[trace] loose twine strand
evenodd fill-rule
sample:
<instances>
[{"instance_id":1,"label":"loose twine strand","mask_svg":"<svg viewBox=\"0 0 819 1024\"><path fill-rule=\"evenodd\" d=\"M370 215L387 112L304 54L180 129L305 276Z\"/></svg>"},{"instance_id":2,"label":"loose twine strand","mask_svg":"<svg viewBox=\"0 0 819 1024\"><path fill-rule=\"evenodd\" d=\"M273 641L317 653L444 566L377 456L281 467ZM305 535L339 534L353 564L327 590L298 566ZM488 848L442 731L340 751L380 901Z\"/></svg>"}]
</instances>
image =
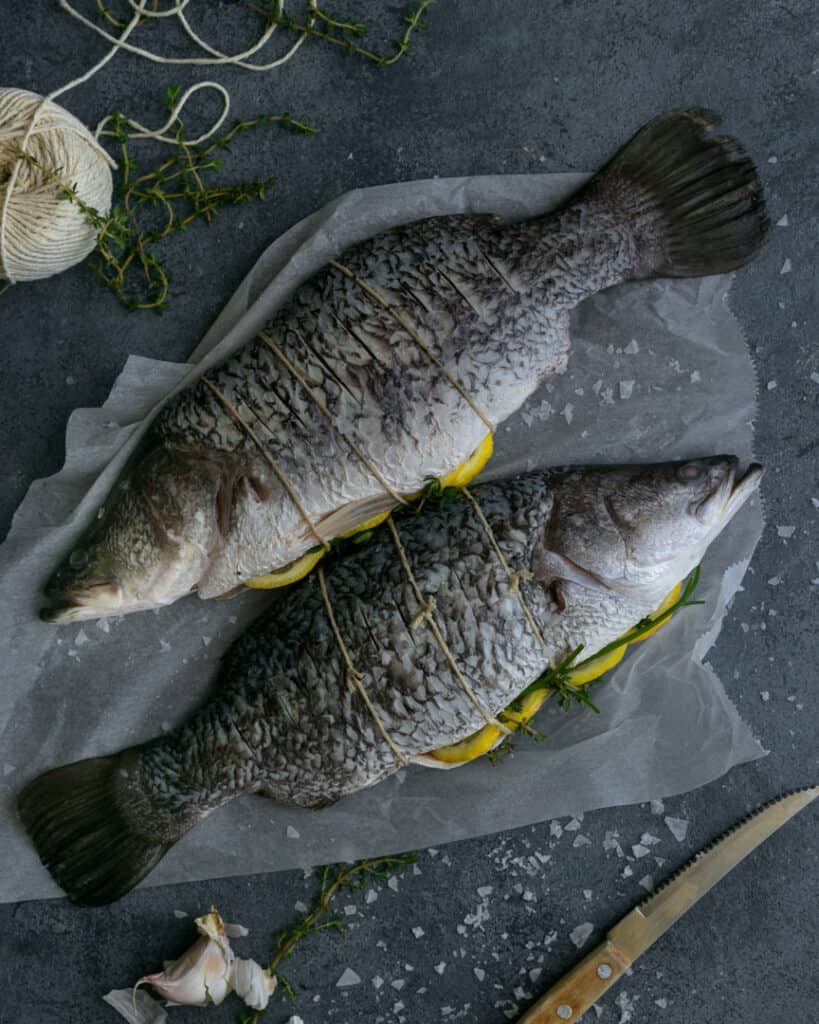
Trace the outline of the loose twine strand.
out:
<instances>
[{"instance_id":1,"label":"loose twine strand","mask_svg":"<svg viewBox=\"0 0 819 1024\"><path fill-rule=\"evenodd\" d=\"M126 0L133 13L117 37L80 12L69 0L59 0L60 7L73 18L111 43L111 49L84 73L43 97L33 110L28 126L19 143L20 154L13 166L6 184L0 214L0 264L10 286L17 281L8 268L8 224L10 203L19 179L20 169L28 153L26 147L36 130L44 111L60 96L88 81L107 65L121 49L162 65L237 66L254 72L264 72L283 65L295 55L308 36L304 31L283 55L267 63L251 63L246 59L258 52L271 38L278 27L277 21L271 20L255 43L238 54L224 54L202 38L192 27L185 14L192 0L178 0L170 7L160 10L148 6L153 0ZM218 94L222 102L221 110L209 128L196 138L185 141L188 146L199 145L213 136L223 124L230 111L230 96L226 88L214 81L204 81L191 86L176 101L166 122L157 129L149 129L134 118L125 118L126 123L133 129L132 138L153 140L161 143L176 145L180 139L166 133L179 118L190 98L199 91L210 90ZM171 57L158 54L129 42L129 38L142 21L163 19L175 17L185 35L208 56L198 57ZM106 129L113 115L108 115L100 121L95 130L86 140L112 168L117 164L98 142L102 136L116 136L116 132ZM315 17L316 0L308 0L309 16L305 24L312 28ZM276 13L279 18L284 14L284 0L279 1Z\"/></svg>"}]
</instances>

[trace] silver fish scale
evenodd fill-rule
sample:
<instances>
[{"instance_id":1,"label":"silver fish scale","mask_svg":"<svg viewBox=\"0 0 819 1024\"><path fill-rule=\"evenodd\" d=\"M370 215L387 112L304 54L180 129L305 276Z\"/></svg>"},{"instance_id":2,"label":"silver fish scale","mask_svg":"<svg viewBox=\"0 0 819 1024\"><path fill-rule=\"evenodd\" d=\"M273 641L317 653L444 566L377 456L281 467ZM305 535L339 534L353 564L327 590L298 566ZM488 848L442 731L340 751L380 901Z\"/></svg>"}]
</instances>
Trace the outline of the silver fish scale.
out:
<instances>
[{"instance_id":1,"label":"silver fish scale","mask_svg":"<svg viewBox=\"0 0 819 1024\"><path fill-rule=\"evenodd\" d=\"M565 368L569 345L568 313L581 298L626 276L634 255L628 232L601 208L591 205L535 221L507 226L490 217L445 217L411 223L353 247L339 261L355 278L330 265L301 287L265 328L271 340L306 381L314 396L260 339L249 343L206 376L256 434L256 441L203 382L182 391L158 417L153 437L164 444L232 458L233 473L253 478L253 492L234 496L232 528L199 589L207 597L292 560L315 544L315 537L257 445L261 442L298 497L313 524L340 507L384 494L384 487L344 440L353 440L395 493L411 493L428 478L443 476L471 454L489 430L479 413L496 425L516 410L542 379ZM418 340L445 366L445 373L431 362ZM332 424L319 412L315 398L331 413ZM472 408L451 380L455 379L476 408Z\"/></svg>"},{"instance_id":2,"label":"silver fish scale","mask_svg":"<svg viewBox=\"0 0 819 1024\"><path fill-rule=\"evenodd\" d=\"M243 791L260 791L283 803L317 806L374 783L402 766L361 696L348 686L347 671L314 574L274 600L268 612L238 641L225 660L216 697L180 730L148 747L142 756L142 779L156 806L195 816ZM559 612L550 591L532 580L522 584L523 595L545 640L546 650L534 635L473 507L460 495L422 517L404 516L398 519L399 534L423 596L435 600L435 616L451 654L489 716L501 711L552 661L561 658L583 639L592 651L615 638L651 610L631 597L590 595L585 588L566 584L567 609ZM331 604L346 649L390 738L406 759L459 740L485 725L485 718L465 692L426 622L412 620L422 611L388 532L384 530L358 551L332 564L325 575ZM500 485L491 484L474 489L511 571L529 568L536 544L543 537L554 500L546 477L539 475Z\"/></svg>"}]
</instances>

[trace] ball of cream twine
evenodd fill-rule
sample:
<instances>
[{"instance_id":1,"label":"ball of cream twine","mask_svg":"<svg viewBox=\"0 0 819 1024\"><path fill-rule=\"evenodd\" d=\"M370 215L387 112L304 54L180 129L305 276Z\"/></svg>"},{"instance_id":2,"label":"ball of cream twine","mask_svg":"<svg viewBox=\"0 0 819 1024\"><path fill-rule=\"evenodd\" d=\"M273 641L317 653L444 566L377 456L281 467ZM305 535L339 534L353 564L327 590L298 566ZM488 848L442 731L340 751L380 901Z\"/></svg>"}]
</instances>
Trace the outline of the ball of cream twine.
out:
<instances>
[{"instance_id":1,"label":"ball of cream twine","mask_svg":"<svg viewBox=\"0 0 819 1024\"><path fill-rule=\"evenodd\" d=\"M97 239L96 230L79 204L73 200L59 197L66 187L74 188L81 202L103 216L110 211L112 191L111 160L89 131L78 119L54 102L27 90L0 87L0 277L12 283L41 279L63 271L81 261L94 249ZM21 160L21 151L31 158Z\"/></svg>"}]
</instances>

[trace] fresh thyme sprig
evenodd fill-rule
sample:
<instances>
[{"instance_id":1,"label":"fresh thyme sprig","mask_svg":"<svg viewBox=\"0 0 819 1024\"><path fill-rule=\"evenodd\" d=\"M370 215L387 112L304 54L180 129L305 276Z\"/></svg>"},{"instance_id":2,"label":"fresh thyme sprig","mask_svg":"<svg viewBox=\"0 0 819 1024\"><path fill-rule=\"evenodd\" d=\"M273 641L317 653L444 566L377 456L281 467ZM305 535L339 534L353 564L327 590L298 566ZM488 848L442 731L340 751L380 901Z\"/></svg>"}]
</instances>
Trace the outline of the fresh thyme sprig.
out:
<instances>
[{"instance_id":1,"label":"fresh thyme sprig","mask_svg":"<svg viewBox=\"0 0 819 1024\"><path fill-rule=\"evenodd\" d=\"M130 154L127 123L121 115L113 115L112 128L120 148L121 179L118 188L119 201L107 217L91 219L98 231L98 246L85 262L129 309L153 309L159 312L167 308L170 274L152 249L171 235L184 231L199 219L209 224L219 209L227 205L240 205L255 199L263 200L273 184L273 178L255 179L235 185L205 185L209 173L222 169L222 161L218 155L244 134L261 127L276 124L302 134L313 134L315 129L305 121L284 113L261 115L255 118L236 121L228 131L203 146L191 147L185 143L181 121L176 126L177 147L174 153L153 169L140 174ZM171 87L167 94L168 105L172 108L178 98L179 88Z\"/></svg>"},{"instance_id":2,"label":"fresh thyme sprig","mask_svg":"<svg viewBox=\"0 0 819 1024\"><path fill-rule=\"evenodd\" d=\"M350 864L330 865L317 869L320 885L311 909L287 928L276 932L276 949L267 968L289 998L296 999L296 994L292 985L279 969L280 965L292 955L298 944L311 935L329 929L343 932L343 919L338 913L327 916L334 897L341 891L352 891L359 890L372 879L384 880L416 861L414 852L366 859ZM241 1024L257 1024L261 1016L260 1011L240 1017Z\"/></svg>"},{"instance_id":3,"label":"fresh thyme sprig","mask_svg":"<svg viewBox=\"0 0 819 1024\"><path fill-rule=\"evenodd\" d=\"M348 54L360 56L382 67L391 66L408 52L412 34L424 24L423 17L433 0L423 0L408 14L403 17L406 27L401 37L394 42L394 52L390 54L380 53L362 46L353 40L366 34L367 26L347 19L330 16L318 6L317 0L308 0L308 17L302 22L282 11L279 0L268 0L267 6L250 2L245 5L264 16L270 24L276 24L310 37L319 39L341 48Z\"/></svg>"},{"instance_id":4,"label":"fresh thyme sprig","mask_svg":"<svg viewBox=\"0 0 819 1024\"><path fill-rule=\"evenodd\" d=\"M217 211L227 205L240 205L255 199L265 199L274 179L255 179L235 185L205 185L209 173L221 169L222 161L217 155L242 135L259 127L276 124L303 134L313 134L316 130L305 121L286 113L236 121L230 129L204 146L192 147L185 143L181 121L175 128L178 142L174 153L151 170L140 174L130 152L127 120L116 112L111 119L111 130L120 148L120 177L115 194L117 199L108 214L103 215L82 200L74 184L63 179L59 168L48 168L23 150L19 158L39 169L59 186L57 197L76 204L97 235L97 247L84 262L129 310L150 309L160 313L168 307L170 273L155 251L155 247L172 235L186 230L198 219L210 224ZM167 103L173 108L179 93L177 86L167 90Z\"/></svg>"}]
</instances>

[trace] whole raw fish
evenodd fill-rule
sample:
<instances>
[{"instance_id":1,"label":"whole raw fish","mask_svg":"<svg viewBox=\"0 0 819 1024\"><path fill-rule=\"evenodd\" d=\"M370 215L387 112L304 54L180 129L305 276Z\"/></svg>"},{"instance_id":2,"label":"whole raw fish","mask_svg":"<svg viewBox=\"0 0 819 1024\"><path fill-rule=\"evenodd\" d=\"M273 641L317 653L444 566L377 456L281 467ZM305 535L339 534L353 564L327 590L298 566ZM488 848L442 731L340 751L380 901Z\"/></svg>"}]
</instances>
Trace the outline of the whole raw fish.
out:
<instances>
[{"instance_id":1,"label":"whole raw fish","mask_svg":"<svg viewBox=\"0 0 819 1024\"><path fill-rule=\"evenodd\" d=\"M384 779L407 762L429 763L436 749L461 741L492 721L547 669L581 644L590 656L644 619L699 562L708 546L756 487L762 470L755 465L738 481L734 457L717 457L679 464L539 473L508 482L485 484L416 515L399 515L358 548L274 598L268 610L234 646L223 663L213 698L176 731L113 756L90 759L45 773L27 786L19 801L20 814L43 862L72 899L85 903L109 902L132 888L187 830L224 803L244 793L258 793L285 804L317 808Z\"/></svg>"},{"instance_id":2,"label":"whole raw fish","mask_svg":"<svg viewBox=\"0 0 819 1024\"><path fill-rule=\"evenodd\" d=\"M556 212L513 224L488 216L443 216L398 227L350 249L299 288L260 335L167 404L88 535L50 580L47 621L70 621L152 608L196 591L205 598L223 595L268 573L267 586L291 582L308 571L335 537L359 530L435 477L465 482L491 453L491 434L547 377L565 370L570 347L569 313L585 297L623 281L660 276L705 275L734 269L750 259L762 243L768 224L755 167L733 139L710 133L716 119L701 110L668 113L647 124L578 195Z\"/></svg>"}]
</instances>

